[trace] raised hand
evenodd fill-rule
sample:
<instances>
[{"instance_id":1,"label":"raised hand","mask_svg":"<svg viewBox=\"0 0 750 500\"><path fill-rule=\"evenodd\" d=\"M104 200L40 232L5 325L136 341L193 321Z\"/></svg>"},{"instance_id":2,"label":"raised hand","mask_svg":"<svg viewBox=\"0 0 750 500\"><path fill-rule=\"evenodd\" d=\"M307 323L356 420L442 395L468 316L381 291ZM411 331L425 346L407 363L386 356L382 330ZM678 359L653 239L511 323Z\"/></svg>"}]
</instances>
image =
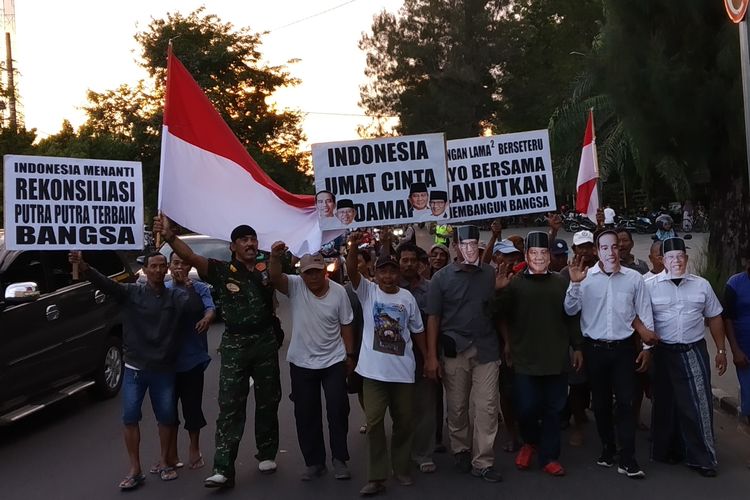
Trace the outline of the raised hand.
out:
<instances>
[{"instance_id":1,"label":"raised hand","mask_svg":"<svg viewBox=\"0 0 750 500\"><path fill-rule=\"evenodd\" d=\"M570 281L574 283L579 283L585 279L588 270L588 266L583 266L582 256L575 256L569 264Z\"/></svg>"},{"instance_id":2,"label":"raised hand","mask_svg":"<svg viewBox=\"0 0 750 500\"><path fill-rule=\"evenodd\" d=\"M287 252L288 248L283 241L277 241L272 244L271 250L271 256L281 258Z\"/></svg>"},{"instance_id":3,"label":"raised hand","mask_svg":"<svg viewBox=\"0 0 750 500\"><path fill-rule=\"evenodd\" d=\"M501 220L498 218L493 221L490 228L493 236L496 240L501 238L502 226Z\"/></svg>"}]
</instances>

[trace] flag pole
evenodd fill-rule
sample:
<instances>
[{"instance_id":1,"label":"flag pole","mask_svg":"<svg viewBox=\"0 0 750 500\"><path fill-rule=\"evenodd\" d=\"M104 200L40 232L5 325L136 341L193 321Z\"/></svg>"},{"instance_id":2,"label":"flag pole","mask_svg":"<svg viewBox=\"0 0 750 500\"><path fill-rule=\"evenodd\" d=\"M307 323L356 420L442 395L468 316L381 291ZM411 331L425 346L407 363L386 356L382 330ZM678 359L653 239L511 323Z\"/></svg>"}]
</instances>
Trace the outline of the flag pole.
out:
<instances>
[{"instance_id":1,"label":"flag pole","mask_svg":"<svg viewBox=\"0 0 750 500\"><path fill-rule=\"evenodd\" d=\"M600 208L603 206L602 199L602 187L601 178L599 174L598 155L598 151L596 148L596 141L595 124L593 112L595 108L591 107L589 110L591 119L592 127L592 133L593 135L592 140L594 145L594 149L596 156L596 162L594 163L596 171L597 181L597 190L598 204Z\"/></svg>"}]
</instances>

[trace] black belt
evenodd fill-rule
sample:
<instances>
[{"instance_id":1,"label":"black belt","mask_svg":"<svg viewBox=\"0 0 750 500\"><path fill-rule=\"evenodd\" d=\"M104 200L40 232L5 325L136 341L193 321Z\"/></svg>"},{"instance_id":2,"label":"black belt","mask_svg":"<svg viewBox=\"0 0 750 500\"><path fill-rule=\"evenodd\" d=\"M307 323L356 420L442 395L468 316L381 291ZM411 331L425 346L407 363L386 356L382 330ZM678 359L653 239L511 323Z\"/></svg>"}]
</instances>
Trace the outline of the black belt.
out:
<instances>
[{"instance_id":1,"label":"black belt","mask_svg":"<svg viewBox=\"0 0 750 500\"><path fill-rule=\"evenodd\" d=\"M633 342L632 337L616 340L607 340L593 339L584 335L584 341L594 346L599 347L603 347L610 348L621 345L629 344L634 345Z\"/></svg>"},{"instance_id":2,"label":"black belt","mask_svg":"<svg viewBox=\"0 0 750 500\"><path fill-rule=\"evenodd\" d=\"M700 345L701 344L706 342L705 339L702 339L692 343L670 343L660 342L656 347L670 351L677 352L687 352Z\"/></svg>"}]
</instances>

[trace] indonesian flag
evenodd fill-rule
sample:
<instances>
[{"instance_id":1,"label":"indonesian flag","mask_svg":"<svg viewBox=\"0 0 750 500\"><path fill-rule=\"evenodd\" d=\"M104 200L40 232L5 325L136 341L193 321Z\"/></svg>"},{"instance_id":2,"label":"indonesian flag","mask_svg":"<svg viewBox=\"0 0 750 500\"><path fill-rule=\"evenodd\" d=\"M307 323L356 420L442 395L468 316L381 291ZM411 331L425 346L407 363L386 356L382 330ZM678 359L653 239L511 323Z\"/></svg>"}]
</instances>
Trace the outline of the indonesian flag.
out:
<instances>
[{"instance_id":1,"label":"indonesian flag","mask_svg":"<svg viewBox=\"0 0 750 500\"><path fill-rule=\"evenodd\" d=\"M599 174L593 120L593 110L590 110L584 138L582 151L577 180L576 207L577 212L588 216L592 221L596 221L596 214L599 207L599 199L597 186Z\"/></svg>"},{"instance_id":2,"label":"indonesian flag","mask_svg":"<svg viewBox=\"0 0 750 500\"><path fill-rule=\"evenodd\" d=\"M320 250L323 236L319 227L314 196L291 194L279 186L259 167L216 110L189 73L170 51L168 57L167 80L162 141L159 189L159 209L167 216L181 225L194 231L229 241L232 229L241 224L248 224L257 230L260 248L269 251L274 241L284 241L292 253L298 256Z\"/></svg>"}]
</instances>

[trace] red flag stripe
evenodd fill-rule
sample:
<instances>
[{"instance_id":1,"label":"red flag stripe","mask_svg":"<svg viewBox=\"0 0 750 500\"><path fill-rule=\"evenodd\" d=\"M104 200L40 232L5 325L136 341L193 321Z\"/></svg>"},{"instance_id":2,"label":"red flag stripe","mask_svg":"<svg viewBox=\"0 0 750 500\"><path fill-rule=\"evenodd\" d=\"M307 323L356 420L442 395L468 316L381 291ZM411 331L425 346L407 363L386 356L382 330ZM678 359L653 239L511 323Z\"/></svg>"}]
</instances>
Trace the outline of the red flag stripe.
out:
<instances>
[{"instance_id":1,"label":"red flag stripe","mask_svg":"<svg viewBox=\"0 0 750 500\"><path fill-rule=\"evenodd\" d=\"M282 201L297 208L315 210L314 196L308 195L301 195L289 193L277 184L264 172L250 155L213 106L187 70L171 52L168 57L167 84L164 115L164 123L173 135L200 148L231 160L249 173L256 181L270 190Z\"/></svg>"},{"instance_id":2,"label":"red flag stripe","mask_svg":"<svg viewBox=\"0 0 750 500\"><path fill-rule=\"evenodd\" d=\"M588 212L590 202L592 194L597 185L598 178L594 178L580 185L577 192L576 199L576 211L585 214Z\"/></svg>"},{"instance_id":3,"label":"red flag stripe","mask_svg":"<svg viewBox=\"0 0 750 500\"><path fill-rule=\"evenodd\" d=\"M593 142L594 137L593 124L593 111L590 111L585 132L583 143L583 147L585 147Z\"/></svg>"}]
</instances>

